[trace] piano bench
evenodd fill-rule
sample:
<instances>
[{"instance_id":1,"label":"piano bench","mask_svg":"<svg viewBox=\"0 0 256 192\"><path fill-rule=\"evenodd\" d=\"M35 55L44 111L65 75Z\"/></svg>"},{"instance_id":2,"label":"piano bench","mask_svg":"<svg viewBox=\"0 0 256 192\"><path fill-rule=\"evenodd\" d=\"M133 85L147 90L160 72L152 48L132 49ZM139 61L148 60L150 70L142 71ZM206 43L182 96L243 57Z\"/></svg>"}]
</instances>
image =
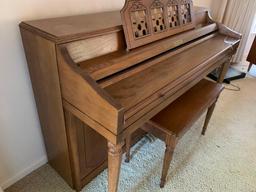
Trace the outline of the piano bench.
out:
<instances>
[{"instance_id":1,"label":"piano bench","mask_svg":"<svg viewBox=\"0 0 256 192\"><path fill-rule=\"evenodd\" d=\"M205 135L206 130L214 109L219 96L223 89L223 85L211 82L207 80L202 80L188 91L155 116L148 122L142 126L142 129L151 134L164 141L166 145L160 187L163 188L165 184L166 178L168 171L177 142L195 122L204 112L206 110L208 110L207 113L202 132L202 135ZM126 162L130 162L130 144L131 136L129 135L126 139Z\"/></svg>"}]
</instances>

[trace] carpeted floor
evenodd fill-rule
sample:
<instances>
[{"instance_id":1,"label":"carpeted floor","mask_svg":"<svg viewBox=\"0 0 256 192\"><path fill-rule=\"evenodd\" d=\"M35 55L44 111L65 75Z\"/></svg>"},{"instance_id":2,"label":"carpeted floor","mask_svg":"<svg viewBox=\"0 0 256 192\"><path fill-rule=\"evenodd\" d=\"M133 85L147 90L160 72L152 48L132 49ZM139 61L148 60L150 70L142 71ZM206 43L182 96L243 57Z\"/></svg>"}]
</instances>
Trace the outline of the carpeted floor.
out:
<instances>
[{"instance_id":1,"label":"carpeted floor","mask_svg":"<svg viewBox=\"0 0 256 192\"><path fill-rule=\"evenodd\" d=\"M182 139L177 146L168 176L168 181L164 189L159 189L159 182L162 165L162 161L164 150L164 144L158 140L152 141L147 138L145 138L136 145L132 149L133 158L129 165L123 162L121 171L119 191L125 192L126 191L133 192L137 191L146 192L159 192L157 191L168 192L256 192L256 78L249 78L233 82L241 87L241 91L237 92L225 90L218 103L207 132L206 136L199 136L203 122L204 115ZM47 164L6 190L6 192L68 192L73 191ZM101 174L81 191L86 192L97 192L106 191L107 185L107 172L106 170Z\"/></svg>"}]
</instances>

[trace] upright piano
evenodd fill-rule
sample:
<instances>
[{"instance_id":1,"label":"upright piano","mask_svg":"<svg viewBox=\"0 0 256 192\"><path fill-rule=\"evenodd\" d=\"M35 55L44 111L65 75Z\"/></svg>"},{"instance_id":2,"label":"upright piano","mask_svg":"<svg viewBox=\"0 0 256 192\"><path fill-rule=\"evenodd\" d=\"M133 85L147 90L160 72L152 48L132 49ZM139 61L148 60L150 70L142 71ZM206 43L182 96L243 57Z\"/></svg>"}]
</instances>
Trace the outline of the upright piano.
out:
<instances>
[{"instance_id":1,"label":"upright piano","mask_svg":"<svg viewBox=\"0 0 256 192\"><path fill-rule=\"evenodd\" d=\"M141 42L138 46L132 42L127 43L119 11L39 20L22 22L20 28L34 93L48 157L49 163L66 181L69 185L78 191L108 165L109 183L108 188L110 192L117 191L122 152L125 136L137 130L146 122L162 110L197 83L213 70L219 67L221 75L218 81L222 82L232 57L236 51L242 36L221 24L213 21L209 15L208 10L204 8L194 7L193 27L175 34L166 34L164 38L158 38L151 42Z\"/></svg>"}]
</instances>

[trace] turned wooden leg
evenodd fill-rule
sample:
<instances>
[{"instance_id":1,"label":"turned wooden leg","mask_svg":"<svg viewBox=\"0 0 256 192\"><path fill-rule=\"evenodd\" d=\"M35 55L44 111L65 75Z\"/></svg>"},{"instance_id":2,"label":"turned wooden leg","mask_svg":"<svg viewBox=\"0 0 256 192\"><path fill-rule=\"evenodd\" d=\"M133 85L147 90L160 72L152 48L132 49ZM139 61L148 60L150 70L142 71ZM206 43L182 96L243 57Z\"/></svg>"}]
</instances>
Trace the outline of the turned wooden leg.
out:
<instances>
[{"instance_id":1,"label":"turned wooden leg","mask_svg":"<svg viewBox=\"0 0 256 192\"><path fill-rule=\"evenodd\" d=\"M131 134L127 136L126 139L126 157L125 162L128 163L130 162L130 155L131 141Z\"/></svg>"},{"instance_id":2,"label":"turned wooden leg","mask_svg":"<svg viewBox=\"0 0 256 192\"><path fill-rule=\"evenodd\" d=\"M250 63L248 68L248 72L249 72L253 64L254 63Z\"/></svg>"},{"instance_id":3,"label":"turned wooden leg","mask_svg":"<svg viewBox=\"0 0 256 192\"><path fill-rule=\"evenodd\" d=\"M165 145L166 143L166 148L164 157L162 173L160 187L163 188L165 184L166 180L166 179L170 165L172 158L173 154L176 144L176 136L168 135L166 137Z\"/></svg>"},{"instance_id":4,"label":"turned wooden leg","mask_svg":"<svg viewBox=\"0 0 256 192\"><path fill-rule=\"evenodd\" d=\"M202 135L205 135L209 122L211 118L216 105L216 102L214 103L209 107L207 112L206 117L203 128L202 133Z\"/></svg>"},{"instance_id":5,"label":"turned wooden leg","mask_svg":"<svg viewBox=\"0 0 256 192\"><path fill-rule=\"evenodd\" d=\"M118 188L119 176L121 164L122 154L122 148L124 143L119 144L117 145L113 144L110 142L108 142L108 192L117 192Z\"/></svg>"}]
</instances>

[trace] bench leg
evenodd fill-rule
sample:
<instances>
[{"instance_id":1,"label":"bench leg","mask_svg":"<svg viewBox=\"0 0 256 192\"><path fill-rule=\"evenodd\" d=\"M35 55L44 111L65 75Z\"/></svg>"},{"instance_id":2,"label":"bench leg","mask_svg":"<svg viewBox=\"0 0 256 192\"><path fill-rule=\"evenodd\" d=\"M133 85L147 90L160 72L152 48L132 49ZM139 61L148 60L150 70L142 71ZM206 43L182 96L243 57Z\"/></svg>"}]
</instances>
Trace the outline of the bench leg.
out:
<instances>
[{"instance_id":1,"label":"bench leg","mask_svg":"<svg viewBox=\"0 0 256 192\"><path fill-rule=\"evenodd\" d=\"M131 134L127 136L126 139L126 157L125 162L128 163L130 162L130 157L131 159L130 155L131 141Z\"/></svg>"},{"instance_id":2,"label":"bench leg","mask_svg":"<svg viewBox=\"0 0 256 192\"><path fill-rule=\"evenodd\" d=\"M216 102L214 103L209 107L207 112L206 117L203 128L202 133L202 135L205 135L209 122L211 118L216 105Z\"/></svg>"},{"instance_id":3,"label":"bench leg","mask_svg":"<svg viewBox=\"0 0 256 192\"><path fill-rule=\"evenodd\" d=\"M166 179L167 175L170 165L173 155L176 144L176 136L168 135L166 137L165 145L166 143L166 148L164 158L162 173L160 187L163 188L166 182Z\"/></svg>"}]
</instances>

